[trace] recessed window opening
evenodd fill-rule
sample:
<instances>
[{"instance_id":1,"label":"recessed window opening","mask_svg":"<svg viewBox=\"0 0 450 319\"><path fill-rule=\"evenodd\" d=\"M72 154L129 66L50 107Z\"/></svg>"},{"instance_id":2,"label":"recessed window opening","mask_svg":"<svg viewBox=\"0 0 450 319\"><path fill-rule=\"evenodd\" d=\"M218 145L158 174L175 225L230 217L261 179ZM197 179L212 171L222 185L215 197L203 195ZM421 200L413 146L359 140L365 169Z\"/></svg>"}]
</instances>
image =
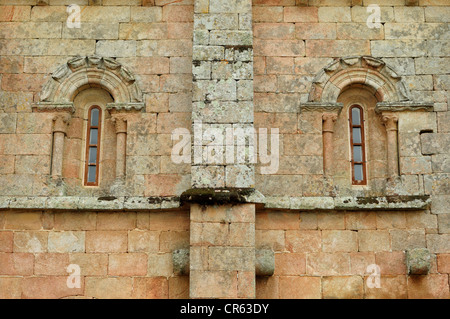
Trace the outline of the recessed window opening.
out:
<instances>
[{"instance_id":1,"label":"recessed window opening","mask_svg":"<svg viewBox=\"0 0 450 319\"><path fill-rule=\"evenodd\" d=\"M90 107L88 116L88 120L86 140L86 153L85 176L85 186L98 186L99 180L99 167L100 145L101 126L102 114L101 108L95 105Z\"/></svg>"},{"instance_id":2,"label":"recessed window opening","mask_svg":"<svg viewBox=\"0 0 450 319\"><path fill-rule=\"evenodd\" d=\"M363 108L358 105L354 105L350 107L350 140L352 157L351 161L352 171L352 185L367 185L366 159L365 150L364 115Z\"/></svg>"}]
</instances>

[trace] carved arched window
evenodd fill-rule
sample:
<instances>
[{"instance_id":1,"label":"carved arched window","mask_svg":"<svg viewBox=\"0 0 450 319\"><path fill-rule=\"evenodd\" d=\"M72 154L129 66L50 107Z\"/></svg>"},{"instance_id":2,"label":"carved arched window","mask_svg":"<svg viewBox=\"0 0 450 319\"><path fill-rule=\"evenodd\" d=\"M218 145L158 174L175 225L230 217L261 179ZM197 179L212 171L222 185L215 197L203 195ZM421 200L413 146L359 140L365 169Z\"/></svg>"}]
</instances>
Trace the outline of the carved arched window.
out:
<instances>
[{"instance_id":1,"label":"carved arched window","mask_svg":"<svg viewBox=\"0 0 450 319\"><path fill-rule=\"evenodd\" d=\"M100 107L96 105L92 105L89 109L86 138L86 154L85 173L84 182L85 186L98 186L99 173L100 161L100 153L102 118L102 111Z\"/></svg>"},{"instance_id":2,"label":"carved arched window","mask_svg":"<svg viewBox=\"0 0 450 319\"><path fill-rule=\"evenodd\" d=\"M350 136L351 156L352 178L352 185L367 185L367 179L366 154L364 110L361 106L355 104L350 107L349 112Z\"/></svg>"}]
</instances>

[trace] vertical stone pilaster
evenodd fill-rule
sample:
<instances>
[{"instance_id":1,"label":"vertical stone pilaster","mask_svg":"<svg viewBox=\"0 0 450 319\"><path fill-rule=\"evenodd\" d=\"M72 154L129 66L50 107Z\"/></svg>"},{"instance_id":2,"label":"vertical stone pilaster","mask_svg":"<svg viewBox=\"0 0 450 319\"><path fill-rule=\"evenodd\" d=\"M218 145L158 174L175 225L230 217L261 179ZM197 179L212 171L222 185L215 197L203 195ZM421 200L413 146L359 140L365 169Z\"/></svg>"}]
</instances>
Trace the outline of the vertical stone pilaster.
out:
<instances>
[{"instance_id":1,"label":"vertical stone pilaster","mask_svg":"<svg viewBox=\"0 0 450 319\"><path fill-rule=\"evenodd\" d=\"M190 298L255 298L255 204L207 206L192 204L191 209L190 242Z\"/></svg>"},{"instance_id":2,"label":"vertical stone pilaster","mask_svg":"<svg viewBox=\"0 0 450 319\"><path fill-rule=\"evenodd\" d=\"M254 180L255 148L253 121L253 42L251 13L252 7L252 0L194 0L193 76L193 107L192 116L194 133L192 173L192 187L196 189L213 189L254 188ZM190 298L255 298L255 205L242 203L231 205L206 205L200 202L191 205L190 290Z\"/></svg>"},{"instance_id":3,"label":"vertical stone pilaster","mask_svg":"<svg viewBox=\"0 0 450 319\"><path fill-rule=\"evenodd\" d=\"M192 169L192 187L197 188L220 187L254 187L254 173L251 141L248 145L245 158L239 158L235 150L234 156L226 157L226 153L231 154L230 145L237 146L239 130L245 135L244 139L251 140L249 136L253 135L253 42L251 18L251 0L196 0L194 18L193 69L193 111L192 116L194 127L193 132L196 133L193 150L194 156L200 160L195 160Z\"/></svg>"}]
</instances>

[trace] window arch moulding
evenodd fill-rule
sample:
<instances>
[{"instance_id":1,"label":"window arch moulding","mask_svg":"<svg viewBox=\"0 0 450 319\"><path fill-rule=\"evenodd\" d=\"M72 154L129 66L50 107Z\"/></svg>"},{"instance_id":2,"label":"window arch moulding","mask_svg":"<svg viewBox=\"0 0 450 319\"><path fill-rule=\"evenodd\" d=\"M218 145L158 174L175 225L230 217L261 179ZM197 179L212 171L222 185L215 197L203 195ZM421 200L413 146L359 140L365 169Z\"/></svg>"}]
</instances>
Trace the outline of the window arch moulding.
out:
<instances>
[{"instance_id":1,"label":"window arch moulding","mask_svg":"<svg viewBox=\"0 0 450 319\"><path fill-rule=\"evenodd\" d=\"M107 105L107 111L142 111L145 109L141 90L140 90L132 73L125 67L112 58L93 56L80 57L80 56L69 60L68 62L58 67L51 75L51 77L43 87L40 93L40 101L33 106L33 112L74 112L73 99L80 91L90 87L99 87L104 89L112 95L114 102Z\"/></svg>"},{"instance_id":2,"label":"window arch moulding","mask_svg":"<svg viewBox=\"0 0 450 319\"><path fill-rule=\"evenodd\" d=\"M395 70L380 59L368 56L350 57L337 59L322 69L320 71L313 80L312 86L306 103L301 103L300 108L300 112L307 111L331 111L338 112L342 109L343 105L337 102L338 97L346 88L356 85L361 85L373 91L379 102L376 107L377 113L387 112L410 111L433 111L434 106L433 103L424 103L411 100L411 95L403 79Z\"/></svg>"}]
</instances>

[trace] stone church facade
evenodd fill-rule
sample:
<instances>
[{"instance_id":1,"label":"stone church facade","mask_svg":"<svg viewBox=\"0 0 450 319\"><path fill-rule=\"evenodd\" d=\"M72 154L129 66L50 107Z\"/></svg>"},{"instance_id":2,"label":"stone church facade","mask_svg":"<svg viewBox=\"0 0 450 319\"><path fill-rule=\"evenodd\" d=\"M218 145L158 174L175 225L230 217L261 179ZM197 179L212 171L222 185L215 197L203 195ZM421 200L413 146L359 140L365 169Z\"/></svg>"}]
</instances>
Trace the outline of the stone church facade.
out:
<instances>
[{"instance_id":1,"label":"stone church facade","mask_svg":"<svg viewBox=\"0 0 450 319\"><path fill-rule=\"evenodd\" d=\"M103 0L0 0L0 298L449 298L450 248L450 111L447 106L450 83L450 8L448 0Z\"/></svg>"}]
</instances>

